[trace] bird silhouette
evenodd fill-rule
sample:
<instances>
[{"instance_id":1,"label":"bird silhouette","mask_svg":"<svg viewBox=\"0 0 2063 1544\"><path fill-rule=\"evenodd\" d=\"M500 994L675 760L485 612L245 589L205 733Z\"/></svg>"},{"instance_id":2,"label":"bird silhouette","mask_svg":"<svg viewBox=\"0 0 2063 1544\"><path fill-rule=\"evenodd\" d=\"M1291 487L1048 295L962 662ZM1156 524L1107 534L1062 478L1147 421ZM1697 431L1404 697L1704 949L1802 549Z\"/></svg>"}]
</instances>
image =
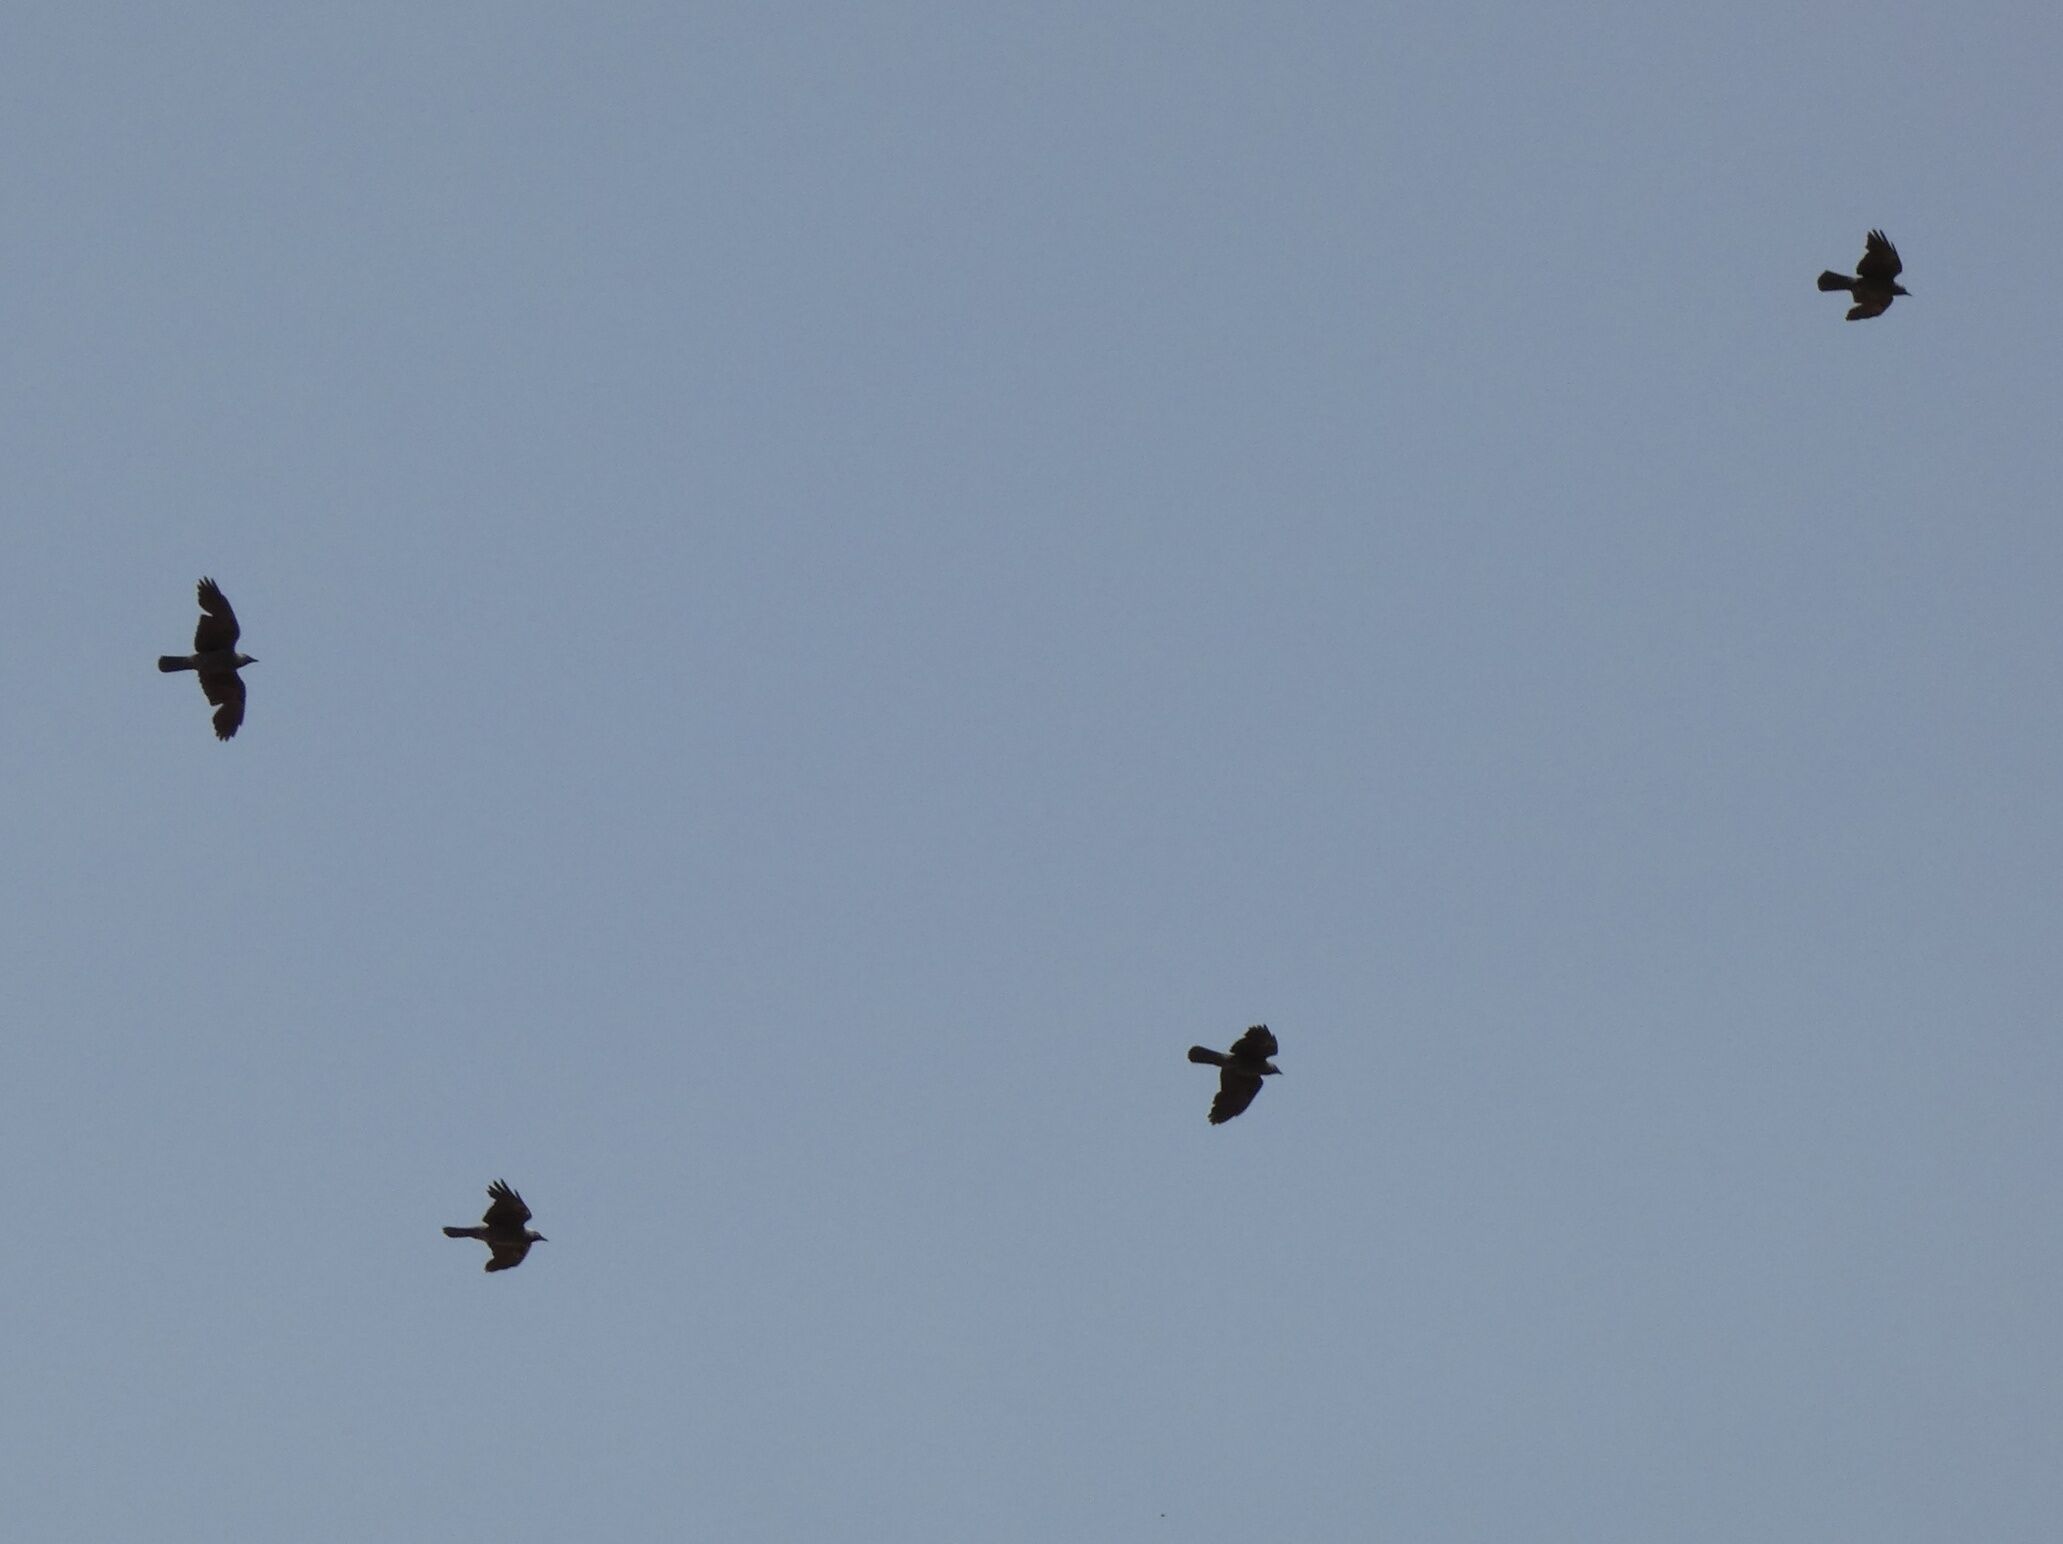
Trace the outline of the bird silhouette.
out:
<instances>
[{"instance_id":1,"label":"bird silhouette","mask_svg":"<svg viewBox=\"0 0 2063 1544\"><path fill-rule=\"evenodd\" d=\"M1909 291L1895 282L1902 270L1902 262L1895 247L1880 230L1872 230L1867 234L1865 251L1853 278L1830 271L1823 271L1816 283L1822 292L1845 291L1850 292L1855 302L1845 317L1849 321L1880 316L1897 296L1909 295Z\"/></svg>"},{"instance_id":2,"label":"bird silhouette","mask_svg":"<svg viewBox=\"0 0 2063 1544\"><path fill-rule=\"evenodd\" d=\"M446 1237L479 1239L490 1248L490 1257L484 1268L488 1272L510 1269L522 1263L533 1243L547 1241L544 1236L528 1227L533 1214L518 1193L499 1179L487 1186L490 1202L479 1227L444 1226Z\"/></svg>"},{"instance_id":3,"label":"bird silhouette","mask_svg":"<svg viewBox=\"0 0 2063 1544\"><path fill-rule=\"evenodd\" d=\"M1264 1076L1277 1075L1281 1072L1270 1059L1279 1052L1278 1041L1265 1024L1251 1026L1233 1045L1229 1053L1221 1053L1202 1046L1192 1046L1187 1053L1190 1062L1216 1066L1221 1069L1220 1087L1209 1114L1209 1124L1216 1125L1231 1120L1246 1110L1260 1090Z\"/></svg>"},{"instance_id":4,"label":"bird silhouette","mask_svg":"<svg viewBox=\"0 0 2063 1544\"><path fill-rule=\"evenodd\" d=\"M216 707L212 722L218 739L225 741L235 736L245 713L245 687L239 672L242 667L258 661L236 649L241 630L233 609L212 578L204 577L196 585L201 613L194 639L195 652L187 656L160 656L157 664L161 672L196 670L207 701Z\"/></svg>"}]
</instances>

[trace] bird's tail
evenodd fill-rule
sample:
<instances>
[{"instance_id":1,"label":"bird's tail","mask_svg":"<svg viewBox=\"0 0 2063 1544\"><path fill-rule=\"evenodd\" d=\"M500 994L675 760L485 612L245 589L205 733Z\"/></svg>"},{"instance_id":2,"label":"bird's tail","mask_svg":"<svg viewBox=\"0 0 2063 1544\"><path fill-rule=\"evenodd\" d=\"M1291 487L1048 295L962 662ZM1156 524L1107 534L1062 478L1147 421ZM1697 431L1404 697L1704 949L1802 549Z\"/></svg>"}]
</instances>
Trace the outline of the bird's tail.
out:
<instances>
[{"instance_id":1,"label":"bird's tail","mask_svg":"<svg viewBox=\"0 0 2063 1544\"><path fill-rule=\"evenodd\" d=\"M447 1237L456 1238L485 1239L487 1235L485 1227L463 1227L446 1225L442 1230Z\"/></svg>"},{"instance_id":2,"label":"bird's tail","mask_svg":"<svg viewBox=\"0 0 2063 1544\"><path fill-rule=\"evenodd\" d=\"M1823 292L1842 291L1854 291L1855 280L1832 271L1823 271L1817 281L1818 289Z\"/></svg>"},{"instance_id":3,"label":"bird's tail","mask_svg":"<svg viewBox=\"0 0 2063 1544\"><path fill-rule=\"evenodd\" d=\"M190 658L174 656L161 656L158 660L158 670L167 673L197 668Z\"/></svg>"},{"instance_id":4,"label":"bird's tail","mask_svg":"<svg viewBox=\"0 0 2063 1544\"><path fill-rule=\"evenodd\" d=\"M1188 1060L1193 1063L1210 1065L1223 1067L1226 1063L1226 1058L1222 1053L1200 1046L1192 1046L1188 1052Z\"/></svg>"}]
</instances>

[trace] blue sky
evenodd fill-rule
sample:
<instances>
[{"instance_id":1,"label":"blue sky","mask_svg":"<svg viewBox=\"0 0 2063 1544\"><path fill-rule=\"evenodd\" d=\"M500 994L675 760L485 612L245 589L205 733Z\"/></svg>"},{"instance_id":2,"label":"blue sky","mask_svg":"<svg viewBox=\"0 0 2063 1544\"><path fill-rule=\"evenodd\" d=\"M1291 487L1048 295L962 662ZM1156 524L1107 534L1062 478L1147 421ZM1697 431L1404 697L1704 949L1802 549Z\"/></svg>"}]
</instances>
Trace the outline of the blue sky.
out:
<instances>
[{"instance_id":1,"label":"blue sky","mask_svg":"<svg viewBox=\"0 0 2063 1544\"><path fill-rule=\"evenodd\" d=\"M2063 1506L2059 1171L2058 319L2040 277L2059 232L2052 9L1829 8L883 5L42 8L0 22L9 733L0 1109L0 1505L24 1540L951 1541L2047 1541ZM150 668L191 636L200 574L222 581L257 657L243 734L218 746L194 683ZM1286 1074L1224 1129L1184 1049L1273 1024ZM1852 327L1813 276L1852 264L1871 225L1899 242L1913 298ZM505 1174L552 1241L497 1277L438 1225L472 1220Z\"/></svg>"}]
</instances>

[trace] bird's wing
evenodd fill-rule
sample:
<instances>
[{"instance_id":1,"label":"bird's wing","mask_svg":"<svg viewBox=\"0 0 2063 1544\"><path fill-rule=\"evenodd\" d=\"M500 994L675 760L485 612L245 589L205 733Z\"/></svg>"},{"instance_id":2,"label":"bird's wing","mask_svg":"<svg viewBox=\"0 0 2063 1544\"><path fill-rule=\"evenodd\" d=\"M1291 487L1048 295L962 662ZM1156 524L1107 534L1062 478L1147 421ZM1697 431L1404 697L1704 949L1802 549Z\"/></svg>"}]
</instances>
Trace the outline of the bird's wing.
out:
<instances>
[{"instance_id":1,"label":"bird's wing","mask_svg":"<svg viewBox=\"0 0 2063 1544\"><path fill-rule=\"evenodd\" d=\"M1865 254L1856 267L1859 279L1888 284L1902 272L1902 263L1895 247L1880 230L1872 230L1867 234Z\"/></svg>"},{"instance_id":2,"label":"bird's wing","mask_svg":"<svg viewBox=\"0 0 2063 1544\"><path fill-rule=\"evenodd\" d=\"M510 1243L495 1243L490 1245L491 1255L484 1268L490 1272L508 1269L520 1264L526 1256L530 1246L526 1240Z\"/></svg>"},{"instance_id":3,"label":"bird's wing","mask_svg":"<svg viewBox=\"0 0 2063 1544\"><path fill-rule=\"evenodd\" d=\"M502 1180L496 1180L487 1188L492 1203L483 1215L482 1222L491 1229L508 1228L520 1230L530 1222L532 1213L520 1196ZM521 1259L520 1251L515 1258Z\"/></svg>"},{"instance_id":4,"label":"bird's wing","mask_svg":"<svg viewBox=\"0 0 2063 1544\"><path fill-rule=\"evenodd\" d=\"M238 672L201 672L199 680L207 700L217 708L213 723L218 739L227 740L233 737L243 721L246 695L244 684Z\"/></svg>"},{"instance_id":5,"label":"bird's wing","mask_svg":"<svg viewBox=\"0 0 2063 1544\"><path fill-rule=\"evenodd\" d=\"M1846 320L1868 319L1883 315L1891 302L1891 297L1885 295L1859 301L1846 314Z\"/></svg>"},{"instance_id":6,"label":"bird's wing","mask_svg":"<svg viewBox=\"0 0 2063 1544\"><path fill-rule=\"evenodd\" d=\"M1262 1080L1259 1076L1240 1072L1228 1067L1221 1072L1221 1088L1213 1103L1209 1116L1209 1124L1221 1124L1241 1114L1251 1103L1262 1087Z\"/></svg>"},{"instance_id":7,"label":"bird's wing","mask_svg":"<svg viewBox=\"0 0 2063 1544\"><path fill-rule=\"evenodd\" d=\"M1232 1045L1231 1052L1233 1056L1248 1060L1267 1060L1278 1053L1279 1048L1276 1038L1266 1025L1253 1025Z\"/></svg>"},{"instance_id":8,"label":"bird's wing","mask_svg":"<svg viewBox=\"0 0 2063 1544\"><path fill-rule=\"evenodd\" d=\"M240 637L240 626L229 603L213 579L204 577L199 582L197 588L199 603L204 614L198 624L195 636L195 651L202 654L233 648Z\"/></svg>"}]
</instances>

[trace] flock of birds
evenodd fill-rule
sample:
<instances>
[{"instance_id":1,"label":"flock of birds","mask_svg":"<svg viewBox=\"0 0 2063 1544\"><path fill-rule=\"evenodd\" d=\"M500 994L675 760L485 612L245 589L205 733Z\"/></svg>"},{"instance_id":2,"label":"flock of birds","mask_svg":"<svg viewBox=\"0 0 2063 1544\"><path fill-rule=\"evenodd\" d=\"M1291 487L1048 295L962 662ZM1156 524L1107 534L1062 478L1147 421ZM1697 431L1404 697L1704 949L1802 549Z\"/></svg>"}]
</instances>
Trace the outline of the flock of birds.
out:
<instances>
[{"instance_id":1,"label":"flock of birds","mask_svg":"<svg viewBox=\"0 0 2063 1544\"><path fill-rule=\"evenodd\" d=\"M157 667L163 672L195 671L208 703L215 708L212 721L218 740L232 739L244 720L246 693L240 671L257 660L238 649L241 628L230 603L212 578L203 577L196 586L202 615L195 631L193 654L160 656ZM1265 1024L1250 1026L1225 1053L1194 1045L1187 1052L1189 1062L1219 1068L1219 1088L1208 1115L1210 1125L1224 1124L1246 1111L1261 1090L1264 1078L1281 1073L1272 1060L1279 1052L1278 1040ZM532 1245L546 1238L530 1227L533 1213L517 1191L498 1178L487 1187L490 1203L478 1226L445 1226L447 1237L477 1239L489 1246L488 1272L506 1270L522 1263ZM1900 254L1881 230L1867 233L1864 253L1852 276L1824 270L1816 281L1821 292L1849 292L1854 302L1845 319L1852 321L1880 316L1896 297L1910 294L1897 280L1902 272Z\"/></svg>"}]
</instances>

